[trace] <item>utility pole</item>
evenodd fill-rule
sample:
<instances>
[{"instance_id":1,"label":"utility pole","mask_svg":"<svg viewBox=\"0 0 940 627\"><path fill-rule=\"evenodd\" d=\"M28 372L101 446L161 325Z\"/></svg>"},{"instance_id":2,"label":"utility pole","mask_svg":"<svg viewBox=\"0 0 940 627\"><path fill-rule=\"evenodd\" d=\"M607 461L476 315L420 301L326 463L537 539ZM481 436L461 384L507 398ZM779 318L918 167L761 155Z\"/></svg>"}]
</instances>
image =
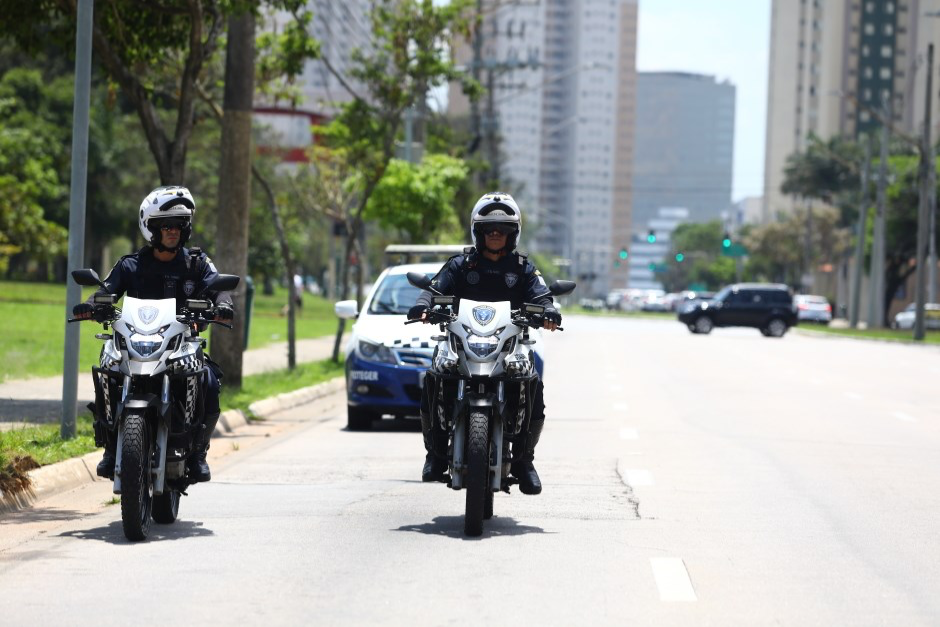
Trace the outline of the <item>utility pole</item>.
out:
<instances>
[{"instance_id":1,"label":"utility pole","mask_svg":"<svg viewBox=\"0 0 940 627\"><path fill-rule=\"evenodd\" d=\"M928 271L926 255L928 246L928 230L930 221L929 214L934 209L930 206L932 195L930 191L931 178L930 171L935 169L931 137L932 72L934 45L929 43L927 54L926 106L923 129L923 139L921 149L921 186L918 223L916 261L915 310L915 319L913 333L913 340L923 340L925 336L925 303Z\"/></svg>"},{"instance_id":2,"label":"utility pole","mask_svg":"<svg viewBox=\"0 0 940 627\"><path fill-rule=\"evenodd\" d=\"M864 161L861 173L861 189L856 237L855 264L853 279L853 286L850 317L850 324L851 328L857 328L860 316L860 302L862 278L864 267L864 248L867 226L867 216L869 204L868 190L871 160L871 140L866 134L863 138L864 148Z\"/></svg>"},{"instance_id":3,"label":"utility pole","mask_svg":"<svg viewBox=\"0 0 940 627\"><path fill-rule=\"evenodd\" d=\"M472 40L473 57L471 65L471 76L478 85L480 81L482 62L483 32L483 0L477 0L472 32L473 42ZM471 141L473 146L478 147L481 140L481 120L479 104L477 97L470 100L471 114L471 129L473 137Z\"/></svg>"},{"instance_id":4,"label":"utility pole","mask_svg":"<svg viewBox=\"0 0 940 627\"><path fill-rule=\"evenodd\" d=\"M69 222L68 270L80 269L84 261L84 244L87 179L87 161L88 147L93 14L94 0L79 0L77 9L75 75L72 140ZM63 439L75 438L76 433L78 368L80 336L78 324L70 324L66 322L60 434ZM66 320L71 316L71 307L79 302L82 288L68 275L66 279Z\"/></svg>"},{"instance_id":5,"label":"utility pole","mask_svg":"<svg viewBox=\"0 0 940 627\"><path fill-rule=\"evenodd\" d=\"M499 186L500 171L499 164L499 148L497 140L497 128L495 108L495 67L487 66L487 106L485 126L486 143L488 152L489 168L488 176L489 180L487 186L488 190L493 189Z\"/></svg>"},{"instance_id":6,"label":"utility pole","mask_svg":"<svg viewBox=\"0 0 940 627\"><path fill-rule=\"evenodd\" d=\"M880 328L884 327L885 257L885 220L886 192L888 172L887 166L888 156L889 130L888 126L892 118L892 110L890 94L885 93L883 97L883 116L881 134L880 159L877 184L876 207L870 281L870 294L868 328Z\"/></svg>"}]
</instances>

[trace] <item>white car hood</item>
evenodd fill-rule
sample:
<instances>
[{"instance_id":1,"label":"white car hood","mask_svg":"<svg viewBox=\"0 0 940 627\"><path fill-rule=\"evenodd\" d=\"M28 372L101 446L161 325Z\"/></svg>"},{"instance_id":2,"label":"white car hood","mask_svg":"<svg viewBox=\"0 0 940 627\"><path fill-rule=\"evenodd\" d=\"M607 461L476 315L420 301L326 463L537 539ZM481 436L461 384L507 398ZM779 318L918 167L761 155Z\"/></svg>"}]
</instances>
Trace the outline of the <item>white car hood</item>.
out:
<instances>
[{"instance_id":1,"label":"white car hood","mask_svg":"<svg viewBox=\"0 0 940 627\"><path fill-rule=\"evenodd\" d=\"M384 344L390 348L433 348L436 343L431 340L431 336L440 334L440 327L436 324L427 324L417 323L409 325L404 324L407 319L406 315L368 315L361 316L354 326L354 335L356 340L363 339Z\"/></svg>"}]
</instances>

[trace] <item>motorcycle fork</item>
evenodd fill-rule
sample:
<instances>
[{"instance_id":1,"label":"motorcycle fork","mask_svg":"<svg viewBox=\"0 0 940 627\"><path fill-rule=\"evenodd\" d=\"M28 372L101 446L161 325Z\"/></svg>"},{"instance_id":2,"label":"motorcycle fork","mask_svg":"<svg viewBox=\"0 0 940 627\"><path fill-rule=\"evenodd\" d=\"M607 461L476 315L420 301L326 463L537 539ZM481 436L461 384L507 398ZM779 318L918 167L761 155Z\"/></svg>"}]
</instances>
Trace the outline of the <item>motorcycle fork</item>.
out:
<instances>
[{"instance_id":1,"label":"motorcycle fork","mask_svg":"<svg viewBox=\"0 0 940 627\"><path fill-rule=\"evenodd\" d=\"M153 481L153 495L161 495L164 491L166 467L166 458L170 416L168 411L169 407L170 378L164 374L162 385L161 396L161 413L158 418L156 443L154 451L156 464L152 471Z\"/></svg>"},{"instance_id":2,"label":"motorcycle fork","mask_svg":"<svg viewBox=\"0 0 940 627\"><path fill-rule=\"evenodd\" d=\"M113 489L113 493L117 495L121 495L121 473L124 432L123 411L125 402L130 392L132 379L129 375L125 375L124 383L121 393L121 399L118 408L119 413L117 418L118 422L115 457L116 457L114 472Z\"/></svg>"}]
</instances>

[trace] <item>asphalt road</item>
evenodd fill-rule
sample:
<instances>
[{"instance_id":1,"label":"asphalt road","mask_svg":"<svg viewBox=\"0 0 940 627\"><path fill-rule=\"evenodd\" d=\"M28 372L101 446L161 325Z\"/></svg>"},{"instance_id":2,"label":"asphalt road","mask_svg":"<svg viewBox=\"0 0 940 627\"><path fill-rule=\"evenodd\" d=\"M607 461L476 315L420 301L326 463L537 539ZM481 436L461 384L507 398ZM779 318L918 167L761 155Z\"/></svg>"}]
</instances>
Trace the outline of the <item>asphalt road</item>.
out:
<instances>
[{"instance_id":1,"label":"asphalt road","mask_svg":"<svg viewBox=\"0 0 940 627\"><path fill-rule=\"evenodd\" d=\"M940 349L791 335L778 341L748 330L717 330L708 336L693 336L676 322L573 317L548 342L546 389L548 423L536 461L546 488L541 496L496 495L495 516L478 540L462 536L463 493L419 482L423 451L418 432L392 427L371 433L345 432L342 401L284 412L278 420L280 432L216 462L213 483L193 488L182 504L181 520L138 545L123 541L117 507L102 505L110 487L102 483L0 523L0 622L88 625L187 622L210 624L464 624L837 625L940 625L940 540L936 531L940 513Z\"/></svg>"}]
</instances>

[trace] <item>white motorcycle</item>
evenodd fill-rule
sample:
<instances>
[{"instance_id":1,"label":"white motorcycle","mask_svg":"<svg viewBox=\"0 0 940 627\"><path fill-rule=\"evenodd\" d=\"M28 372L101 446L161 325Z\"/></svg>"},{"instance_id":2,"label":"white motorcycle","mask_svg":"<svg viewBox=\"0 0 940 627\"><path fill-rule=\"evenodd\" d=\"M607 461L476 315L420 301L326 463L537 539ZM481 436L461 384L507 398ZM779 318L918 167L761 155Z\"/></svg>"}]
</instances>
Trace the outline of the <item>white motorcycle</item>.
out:
<instances>
[{"instance_id":1,"label":"white motorcycle","mask_svg":"<svg viewBox=\"0 0 940 627\"><path fill-rule=\"evenodd\" d=\"M230 328L229 324L213 321L214 307L210 300L189 299L178 312L175 298L153 300L124 297L123 309L114 308L118 296L111 294L97 294L94 298L95 307L104 313L95 317L103 324L105 332L95 336L105 342L101 352L99 366L92 368L96 393L95 414L117 441L113 492L120 495L123 530L129 540L146 540L152 520L165 525L174 522L178 515L180 497L190 484L187 460L194 454L194 437L202 427L203 407L203 374L207 367L203 351L206 341L199 336L200 328L211 322ZM107 287L94 270L84 269L71 272L78 285ZM209 287L214 291L231 291L239 284L239 276L219 275Z\"/></svg>"},{"instance_id":2,"label":"white motorcycle","mask_svg":"<svg viewBox=\"0 0 940 627\"><path fill-rule=\"evenodd\" d=\"M542 328L545 305L526 304L514 311L509 301L481 302L441 295L432 288L431 279L422 273L411 272L407 274L410 284L433 293L429 318L440 325L445 334L431 337L437 342L430 371L439 383L431 401L431 419L447 433L450 477L449 487L455 490L466 489L465 535L478 536L482 534L484 520L493 517L494 492L507 491L515 480L510 477L509 445L511 438L527 427L532 411L532 400L538 379L531 347L535 343L529 336L529 328ZM547 295L560 296L572 292L576 286L574 282L558 280L549 285Z\"/></svg>"}]
</instances>

